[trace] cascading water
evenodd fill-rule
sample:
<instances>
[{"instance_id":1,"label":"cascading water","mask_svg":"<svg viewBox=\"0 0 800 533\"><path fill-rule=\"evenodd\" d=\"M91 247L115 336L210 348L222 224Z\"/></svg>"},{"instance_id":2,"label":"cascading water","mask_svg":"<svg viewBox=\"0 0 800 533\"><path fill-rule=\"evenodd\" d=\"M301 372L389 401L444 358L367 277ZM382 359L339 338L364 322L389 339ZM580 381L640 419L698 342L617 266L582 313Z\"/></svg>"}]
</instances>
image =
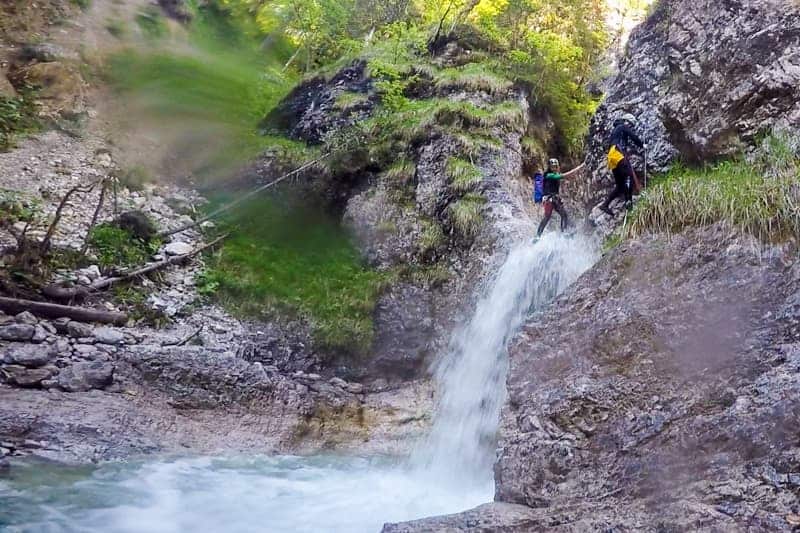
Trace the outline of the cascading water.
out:
<instances>
[{"instance_id":1,"label":"cascading water","mask_svg":"<svg viewBox=\"0 0 800 533\"><path fill-rule=\"evenodd\" d=\"M303 458L291 457L201 458L151 461L146 463L108 464L92 469L69 470L32 467L17 469L14 477L0 480L0 532L178 533L183 531L244 533L255 532L375 532L387 521L399 521L460 511L493 499L492 463L500 409L505 398L506 350L509 340L530 312L550 301L594 262L593 246L579 238L569 239L550 233L534 246L526 242L512 251L496 274L486 284L471 320L453 336L449 351L435 370L439 393L439 406L429 438L422 442L408 463L399 464L377 459L330 457Z\"/></svg>"},{"instance_id":2,"label":"cascading water","mask_svg":"<svg viewBox=\"0 0 800 533\"><path fill-rule=\"evenodd\" d=\"M515 248L489 283L470 321L454 335L447 355L440 360L435 372L440 398L430 437L414 454L413 461L418 468L433 478L448 481L459 487L485 485L489 496L493 493L492 468L500 411L506 395L507 346L511 338L531 312L550 302L595 262L594 247L581 238L566 238L550 232L534 246L527 244Z\"/></svg>"}]
</instances>

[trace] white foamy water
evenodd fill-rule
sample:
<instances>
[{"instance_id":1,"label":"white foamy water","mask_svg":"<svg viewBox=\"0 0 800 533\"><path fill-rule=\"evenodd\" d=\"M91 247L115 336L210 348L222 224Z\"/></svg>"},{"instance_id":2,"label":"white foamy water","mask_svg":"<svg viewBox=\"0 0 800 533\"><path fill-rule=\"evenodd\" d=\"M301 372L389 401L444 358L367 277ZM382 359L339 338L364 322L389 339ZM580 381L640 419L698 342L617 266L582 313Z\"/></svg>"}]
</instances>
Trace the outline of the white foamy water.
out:
<instances>
[{"instance_id":1,"label":"white foamy water","mask_svg":"<svg viewBox=\"0 0 800 533\"><path fill-rule=\"evenodd\" d=\"M181 532L354 533L379 531L383 523L462 511L493 499L492 468L500 408L505 398L506 350L509 340L530 312L552 300L594 262L593 247L578 238L568 239L550 233L534 246L526 242L511 252L498 272L485 283L471 320L453 335L452 345L435 370L440 392L439 405L431 434L408 461L346 457L313 457L185 458L74 469L34 466L14 469L11 479L0 479L0 531L12 533L76 532L81 533L176 533Z\"/></svg>"},{"instance_id":2,"label":"white foamy water","mask_svg":"<svg viewBox=\"0 0 800 533\"><path fill-rule=\"evenodd\" d=\"M454 334L448 354L440 360L435 370L440 397L430 437L414 454L413 461L417 468L433 479L444 480L458 487L484 487L489 501L493 496L493 482L492 469L500 411L506 396L505 380L508 366L507 348L509 341L530 313L550 302L595 262L595 246L579 237L567 238L555 233L548 233L534 246L526 243L513 250L495 276L488 283L470 321L459 331Z\"/></svg>"}]
</instances>

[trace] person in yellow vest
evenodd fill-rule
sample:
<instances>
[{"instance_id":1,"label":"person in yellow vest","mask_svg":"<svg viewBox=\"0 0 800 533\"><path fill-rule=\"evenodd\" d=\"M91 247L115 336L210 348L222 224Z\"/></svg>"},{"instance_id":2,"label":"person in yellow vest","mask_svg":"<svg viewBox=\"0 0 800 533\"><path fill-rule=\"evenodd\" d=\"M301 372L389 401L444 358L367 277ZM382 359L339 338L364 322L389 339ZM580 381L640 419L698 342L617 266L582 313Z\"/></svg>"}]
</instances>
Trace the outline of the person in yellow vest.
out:
<instances>
[{"instance_id":1,"label":"person in yellow vest","mask_svg":"<svg viewBox=\"0 0 800 533\"><path fill-rule=\"evenodd\" d=\"M633 169L627 154L628 147L631 142L640 148L646 148L646 144L638 137L634 130L637 122L635 117L628 112L614 122L614 127L609 142L608 165L614 175L615 187L599 209L610 215L615 216L609 206L616 197L624 196L626 209L632 209L633 186L635 178Z\"/></svg>"}]
</instances>

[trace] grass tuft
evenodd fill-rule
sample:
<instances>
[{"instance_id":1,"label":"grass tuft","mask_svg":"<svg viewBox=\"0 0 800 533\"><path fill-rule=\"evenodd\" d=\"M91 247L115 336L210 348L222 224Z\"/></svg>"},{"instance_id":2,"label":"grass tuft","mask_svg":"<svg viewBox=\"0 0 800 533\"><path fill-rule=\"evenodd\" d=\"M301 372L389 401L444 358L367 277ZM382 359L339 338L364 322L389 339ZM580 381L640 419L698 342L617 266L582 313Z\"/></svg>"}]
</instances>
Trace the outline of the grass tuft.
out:
<instances>
[{"instance_id":1,"label":"grass tuft","mask_svg":"<svg viewBox=\"0 0 800 533\"><path fill-rule=\"evenodd\" d=\"M757 160L750 161L740 158L699 168L675 167L648 190L631 215L629 224L624 228L624 237L634 237L651 232L677 232L689 226L705 226L720 222L724 222L767 243L783 242L790 239L800 239L800 158L795 150L788 148L787 140L771 136L764 141L767 148Z\"/></svg>"},{"instance_id":2,"label":"grass tuft","mask_svg":"<svg viewBox=\"0 0 800 533\"><path fill-rule=\"evenodd\" d=\"M422 230L418 244L419 252L424 255L430 252L434 251L445 243L445 234L440 224L435 220L424 219L422 222Z\"/></svg>"},{"instance_id":3,"label":"grass tuft","mask_svg":"<svg viewBox=\"0 0 800 533\"><path fill-rule=\"evenodd\" d=\"M457 193L465 193L473 190L479 185L482 180L482 175L480 171L472 162L456 157L451 157L448 161L446 167L446 172L450 182L450 186L453 191Z\"/></svg>"},{"instance_id":4,"label":"grass tuft","mask_svg":"<svg viewBox=\"0 0 800 533\"><path fill-rule=\"evenodd\" d=\"M464 237L470 239L475 237L479 232L483 224L483 207L486 202L485 198L479 194L470 193L450 205L448 210L452 220L453 226L458 233Z\"/></svg>"}]
</instances>

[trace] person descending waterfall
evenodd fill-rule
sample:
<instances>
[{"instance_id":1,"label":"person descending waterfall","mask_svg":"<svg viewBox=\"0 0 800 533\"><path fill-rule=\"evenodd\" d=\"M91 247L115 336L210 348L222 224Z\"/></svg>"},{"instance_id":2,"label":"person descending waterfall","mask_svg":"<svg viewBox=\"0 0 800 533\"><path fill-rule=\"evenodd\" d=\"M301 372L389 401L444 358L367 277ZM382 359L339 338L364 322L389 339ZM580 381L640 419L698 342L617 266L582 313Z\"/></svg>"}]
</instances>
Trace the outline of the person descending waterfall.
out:
<instances>
[{"instance_id":1,"label":"person descending waterfall","mask_svg":"<svg viewBox=\"0 0 800 533\"><path fill-rule=\"evenodd\" d=\"M634 171L627 154L629 143L633 143L640 148L646 148L646 144L638 137L634 130L637 123L636 119L631 113L626 113L614 121L612 133L609 140L608 165L613 174L615 182L615 187L600 207L602 211L614 217L614 213L610 208L611 203L616 197L624 196L626 209L632 209L633 185L635 178Z\"/></svg>"},{"instance_id":2,"label":"person descending waterfall","mask_svg":"<svg viewBox=\"0 0 800 533\"><path fill-rule=\"evenodd\" d=\"M548 161L548 167L546 172L544 173L542 202L544 206L544 217L539 226L537 233L537 239L540 237L546 228L552 216L554 210L559 214L562 232L567 229L569 222L568 215L563 205L563 202L560 196L560 187L561 181L573 175L584 167L582 165L565 174L560 174L560 164L557 159L553 158Z\"/></svg>"}]
</instances>

